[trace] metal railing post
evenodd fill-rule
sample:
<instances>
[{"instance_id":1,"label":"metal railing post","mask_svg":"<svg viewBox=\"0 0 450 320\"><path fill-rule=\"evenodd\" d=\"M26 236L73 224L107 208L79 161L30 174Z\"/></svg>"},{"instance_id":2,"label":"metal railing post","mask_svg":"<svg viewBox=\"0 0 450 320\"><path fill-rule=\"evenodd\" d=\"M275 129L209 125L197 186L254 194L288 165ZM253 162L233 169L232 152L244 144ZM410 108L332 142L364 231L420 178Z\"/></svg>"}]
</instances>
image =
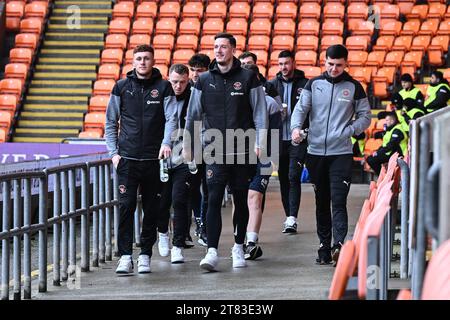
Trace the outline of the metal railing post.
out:
<instances>
[{"instance_id":1,"label":"metal railing post","mask_svg":"<svg viewBox=\"0 0 450 320\"><path fill-rule=\"evenodd\" d=\"M105 258L108 262L112 260L111 229L111 211L110 207L105 207L105 242L106 246L105 253ZM109 164L105 164L104 167L105 189L105 203L109 203L111 200L111 179L110 168Z\"/></svg>"},{"instance_id":2,"label":"metal railing post","mask_svg":"<svg viewBox=\"0 0 450 320\"><path fill-rule=\"evenodd\" d=\"M435 162L430 168L427 174L427 178L426 182L427 186L426 206L427 208L425 218L425 226L428 233L432 236L433 240L438 241L439 237L438 223L439 215L438 205L439 199L439 177L441 166L440 162Z\"/></svg>"},{"instance_id":3,"label":"metal railing post","mask_svg":"<svg viewBox=\"0 0 450 320\"><path fill-rule=\"evenodd\" d=\"M89 198L89 168L87 164L81 170L82 178L81 185L81 209L85 210L81 217L81 271L85 272L89 271L89 251L90 247L89 230L89 217L90 213L88 200Z\"/></svg>"},{"instance_id":4,"label":"metal railing post","mask_svg":"<svg viewBox=\"0 0 450 320\"><path fill-rule=\"evenodd\" d=\"M65 282L68 278L68 268L69 252L68 248L69 234L68 221L63 219L62 223L61 238L62 244L61 248L62 264L61 279ZM62 216L67 215L69 211L69 205L68 182L68 173L64 170L61 174L61 180L62 198L61 202L62 206Z\"/></svg>"},{"instance_id":5,"label":"metal railing post","mask_svg":"<svg viewBox=\"0 0 450 320\"><path fill-rule=\"evenodd\" d=\"M99 223L98 210L93 210L92 222L93 242L92 263L93 267L99 267ZM99 170L98 166L93 166L93 205L98 205L99 201Z\"/></svg>"},{"instance_id":6,"label":"metal railing post","mask_svg":"<svg viewBox=\"0 0 450 320\"><path fill-rule=\"evenodd\" d=\"M1 283L1 300L9 300L9 290L10 268L10 248L9 239L7 238L2 240L2 257L1 276L2 274ZM10 191L10 181L4 181L2 185L3 189L3 201L2 224L2 229L4 232L8 232L10 228L10 197L11 199Z\"/></svg>"},{"instance_id":7,"label":"metal railing post","mask_svg":"<svg viewBox=\"0 0 450 320\"><path fill-rule=\"evenodd\" d=\"M61 278L60 269L61 250L60 245L60 223L54 223L53 226L53 286L60 286L60 276ZM60 217L61 211L61 184L60 173L56 172L54 175L53 213L53 217L56 219Z\"/></svg>"},{"instance_id":8,"label":"metal railing post","mask_svg":"<svg viewBox=\"0 0 450 320\"><path fill-rule=\"evenodd\" d=\"M24 269L24 299L31 299L31 241L30 230L24 234L24 261L23 265ZM24 227L29 227L31 224L31 178L25 178L24 183Z\"/></svg>"},{"instance_id":9,"label":"metal railing post","mask_svg":"<svg viewBox=\"0 0 450 320\"><path fill-rule=\"evenodd\" d=\"M69 276L72 275L76 272L76 218L72 217L69 220L69 272L68 270ZM68 171L69 179L69 213L75 212L76 208L76 197L75 174L75 169L71 169Z\"/></svg>"},{"instance_id":10,"label":"metal railing post","mask_svg":"<svg viewBox=\"0 0 450 320\"><path fill-rule=\"evenodd\" d=\"M400 264L400 278L404 279L408 278L408 263L409 259L408 246L408 228L409 206L409 167L407 163L402 159L398 159L397 162L400 167L401 171L401 192L402 196L401 207L401 237Z\"/></svg>"},{"instance_id":11,"label":"metal railing post","mask_svg":"<svg viewBox=\"0 0 450 320\"><path fill-rule=\"evenodd\" d=\"M47 240L47 208L48 186L48 178L47 174L43 177L39 178L39 224L44 225L44 228L39 230L39 292L47 292L47 249L48 245ZM44 170L45 174L46 172L45 168Z\"/></svg>"},{"instance_id":12,"label":"metal railing post","mask_svg":"<svg viewBox=\"0 0 450 320\"><path fill-rule=\"evenodd\" d=\"M101 263L105 263L105 210L100 208L99 213L99 262ZM104 184L105 180L104 175L104 170L101 164L99 167L99 204L104 204L105 194L105 189Z\"/></svg>"},{"instance_id":13,"label":"metal railing post","mask_svg":"<svg viewBox=\"0 0 450 320\"><path fill-rule=\"evenodd\" d=\"M14 300L21 300L21 235L15 235L13 241L13 252L14 256L13 261L13 273L14 283L13 296ZM21 200L21 180L16 180L13 181L14 188L13 195L14 206L13 204L14 220L13 225L14 229L19 229L22 225L21 213L22 215Z\"/></svg>"},{"instance_id":14,"label":"metal railing post","mask_svg":"<svg viewBox=\"0 0 450 320\"><path fill-rule=\"evenodd\" d=\"M379 240L374 237L369 237L367 244L368 248L367 265L367 271L366 296L366 300L378 300L381 286L380 268L379 251ZM369 274L370 271L373 274Z\"/></svg>"}]
</instances>

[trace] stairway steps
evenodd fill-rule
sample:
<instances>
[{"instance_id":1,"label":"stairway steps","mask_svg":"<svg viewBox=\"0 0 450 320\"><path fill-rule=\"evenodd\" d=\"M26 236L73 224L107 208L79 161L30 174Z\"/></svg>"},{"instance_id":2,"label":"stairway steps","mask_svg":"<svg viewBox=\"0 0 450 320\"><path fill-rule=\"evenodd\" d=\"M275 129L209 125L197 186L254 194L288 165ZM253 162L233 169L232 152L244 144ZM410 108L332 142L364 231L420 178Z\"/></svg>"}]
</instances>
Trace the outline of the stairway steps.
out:
<instances>
[{"instance_id":1,"label":"stairway steps","mask_svg":"<svg viewBox=\"0 0 450 320\"><path fill-rule=\"evenodd\" d=\"M55 134L59 135L68 134L78 134L78 131L75 129L49 129L29 128L18 128L17 130L16 128L16 133L21 134L25 134L29 133L36 134Z\"/></svg>"},{"instance_id":2,"label":"stairway steps","mask_svg":"<svg viewBox=\"0 0 450 320\"><path fill-rule=\"evenodd\" d=\"M32 80L30 88L91 88L92 86L92 82L88 80L57 80L59 81L51 80Z\"/></svg>"},{"instance_id":3,"label":"stairway steps","mask_svg":"<svg viewBox=\"0 0 450 320\"><path fill-rule=\"evenodd\" d=\"M79 20L77 21L82 25L89 25L98 24L107 25L108 23L108 18L106 17L93 17L95 16L87 17L81 16ZM51 24L59 24L66 23L68 20L68 16L54 16L49 19ZM78 29L73 29L76 30L80 30Z\"/></svg>"},{"instance_id":4,"label":"stairway steps","mask_svg":"<svg viewBox=\"0 0 450 320\"><path fill-rule=\"evenodd\" d=\"M67 96L67 95L71 96L75 94L80 95L84 95L89 96L93 93L91 88L38 88L30 88L29 90L29 94L34 95L40 95L61 96Z\"/></svg>"},{"instance_id":5,"label":"stairway steps","mask_svg":"<svg viewBox=\"0 0 450 320\"><path fill-rule=\"evenodd\" d=\"M42 128L66 128L81 129L83 126L83 120L75 121L77 120L63 120L61 119L57 121L52 121L32 120L28 119L24 120L20 119L22 120L19 120L19 126L21 127Z\"/></svg>"},{"instance_id":6,"label":"stairway steps","mask_svg":"<svg viewBox=\"0 0 450 320\"><path fill-rule=\"evenodd\" d=\"M96 80L97 74L94 72L85 72L81 73L81 72L76 73L51 72L35 72L34 76L35 76L36 79L68 79L89 80Z\"/></svg>"},{"instance_id":7,"label":"stairway steps","mask_svg":"<svg viewBox=\"0 0 450 320\"><path fill-rule=\"evenodd\" d=\"M47 111L52 112L50 111L67 112L86 112L88 109L87 105L77 105L55 104L25 104L24 107L24 111Z\"/></svg>"},{"instance_id":8,"label":"stairway steps","mask_svg":"<svg viewBox=\"0 0 450 320\"><path fill-rule=\"evenodd\" d=\"M64 136L42 137L31 136L27 137L13 137L13 142L19 142L23 143L27 142L28 143L62 143L62 142L65 138L72 137L71 135L66 135ZM72 136L76 138L77 135Z\"/></svg>"},{"instance_id":9,"label":"stairway steps","mask_svg":"<svg viewBox=\"0 0 450 320\"><path fill-rule=\"evenodd\" d=\"M44 40L44 45L43 43L44 48L52 48L71 47L72 49L76 49L93 48L102 49L104 45L104 41L78 41L74 42L70 41L60 41Z\"/></svg>"}]
</instances>

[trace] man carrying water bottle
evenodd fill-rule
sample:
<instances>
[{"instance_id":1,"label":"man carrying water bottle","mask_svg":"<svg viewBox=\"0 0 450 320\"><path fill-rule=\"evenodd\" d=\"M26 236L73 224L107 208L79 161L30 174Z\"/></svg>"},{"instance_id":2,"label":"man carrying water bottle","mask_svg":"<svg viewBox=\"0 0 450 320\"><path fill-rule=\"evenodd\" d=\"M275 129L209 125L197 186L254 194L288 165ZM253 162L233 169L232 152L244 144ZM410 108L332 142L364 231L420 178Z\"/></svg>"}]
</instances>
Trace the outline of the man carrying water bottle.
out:
<instances>
[{"instance_id":1,"label":"man carrying water bottle","mask_svg":"<svg viewBox=\"0 0 450 320\"><path fill-rule=\"evenodd\" d=\"M169 82L163 79L159 70L153 67L154 63L154 49L148 45L139 45L134 50L133 61L134 69L128 73L126 78L118 81L112 90L106 113L105 135L107 148L118 175L120 216L119 217L118 246L120 257L116 273L121 274L133 273L132 247L133 239L133 220L137 197L137 190L140 185L144 215L141 236L141 251L138 261L138 273L150 273L150 259L152 255L152 248L156 240L156 224L159 205L159 195L161 188L159 181L159 159L169 157L171 153L171 135L177 126L177 120L176 97Z\"/></svg>"}]
</instances>

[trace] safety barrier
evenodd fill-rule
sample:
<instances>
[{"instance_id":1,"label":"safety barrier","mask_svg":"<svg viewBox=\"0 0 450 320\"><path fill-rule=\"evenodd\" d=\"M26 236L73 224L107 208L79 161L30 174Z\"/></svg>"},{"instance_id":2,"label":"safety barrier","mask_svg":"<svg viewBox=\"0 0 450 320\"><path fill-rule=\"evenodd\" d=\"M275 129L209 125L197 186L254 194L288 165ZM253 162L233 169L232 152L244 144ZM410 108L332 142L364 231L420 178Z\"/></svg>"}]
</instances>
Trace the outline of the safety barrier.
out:
<instances>
[{"instance_id":1,"label":"safety barrier","mask_svg":"<svg viewBox=\"0 0 450 320\"><path fill-rule=\"evenodd\" d=\"M79 265L82 273L90 270L90 266L98 267L100 262L111 261L118 251L116 238L118 227L118 195L117 178L109 158L91 161L57 166L38 170L0 174L0 180L2 187L2 231L0 235L2 242L1 285L1 299L5 300L10 298L10 273L11 253L13 262L12 268L13 298L20 299L23 286L23 298L28 299L32 297L31 256L31 238L34 233L38 232L38 292L47 292L48 258L48 229L53 228L53 248L52 253L53 285L58 286L77 270L77 254L81 255ZM33 184L38 188L38 222L32 222L31 204ZM81 245L77 248L77 221L81 219L80 232ZM53 195L52 202L48 198L51 191ZM23 265L23 283L21 281ZM11 239L13 243L12 249L10 245ZM53 211L49 210L52 205Z\"/></svg>"}]
</instances>

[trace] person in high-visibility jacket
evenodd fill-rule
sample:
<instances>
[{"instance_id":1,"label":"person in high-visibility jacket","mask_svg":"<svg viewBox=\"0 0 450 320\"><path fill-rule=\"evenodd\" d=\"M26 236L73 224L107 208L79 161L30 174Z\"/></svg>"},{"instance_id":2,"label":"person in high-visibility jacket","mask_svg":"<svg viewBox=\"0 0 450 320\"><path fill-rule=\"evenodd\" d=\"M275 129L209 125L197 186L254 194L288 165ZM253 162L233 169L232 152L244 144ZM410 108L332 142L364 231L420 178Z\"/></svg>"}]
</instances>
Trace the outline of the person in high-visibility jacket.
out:
<instances>
[{"instance_id":1,"label":"person in high-visibility jacket","mask_svg":"<svg viewBox=\"0 0 450 320\"><path fill-rule=\"evenodd\" d=\"M390 157L393 153L397 152L401 155L406 155L408 146L408 138L407 134L403 129L401 123L399 123L397 116L395 112L380 112L378 116L380 119L384 117L386 121L385 130L381 132L377 132L374 137L377 138L383 139L383 143L381 147L370 156L366 160L370 167L378 174L380 172L382 164L387 163Z\"/></svg>"},{"instance_id":2,"label":"person in high-visibility jacket","mask_svg":"<svg viewBox=\"0 0 450 320\"><path fill-rule=\"evenodd\" d=\"M362 157L364 156L364 152L365 146L366 136L365 132L360 133L362 134L352 136L351 139L353 146L353 156L356 157Z\"/></svg>"},{"instance_id":3,"label":"person in high-visibility jacket","mask_svg":"<svg viewBox=\"0 0 450 320\"><path fill-rule=\"evenodd\" d=\"M415 87L413 84L413 80L410 74L406 73L401 76L400 81L401 79L402 90L401 90L393 95L391 101L393 104L399 121L402 125L404 131L409 132L409 121L412 119L416 119L427 113L423 106L424 101L424 97L419 88Z\"/></svg>"},{"instance_id":4,"label":"person in high-visibility jacket","mask_svg":"<svg viewBox=\"0 0 450 320\"><path fill-rule=\"evenodd\" d=\"M450 104L450 87L448 81L443 77L443 73L439 71L433 71L431 74L430 84L427 89L427 94L424 105L428 113L432 112L445 107Z\"/></svg>"}]
</instances>

